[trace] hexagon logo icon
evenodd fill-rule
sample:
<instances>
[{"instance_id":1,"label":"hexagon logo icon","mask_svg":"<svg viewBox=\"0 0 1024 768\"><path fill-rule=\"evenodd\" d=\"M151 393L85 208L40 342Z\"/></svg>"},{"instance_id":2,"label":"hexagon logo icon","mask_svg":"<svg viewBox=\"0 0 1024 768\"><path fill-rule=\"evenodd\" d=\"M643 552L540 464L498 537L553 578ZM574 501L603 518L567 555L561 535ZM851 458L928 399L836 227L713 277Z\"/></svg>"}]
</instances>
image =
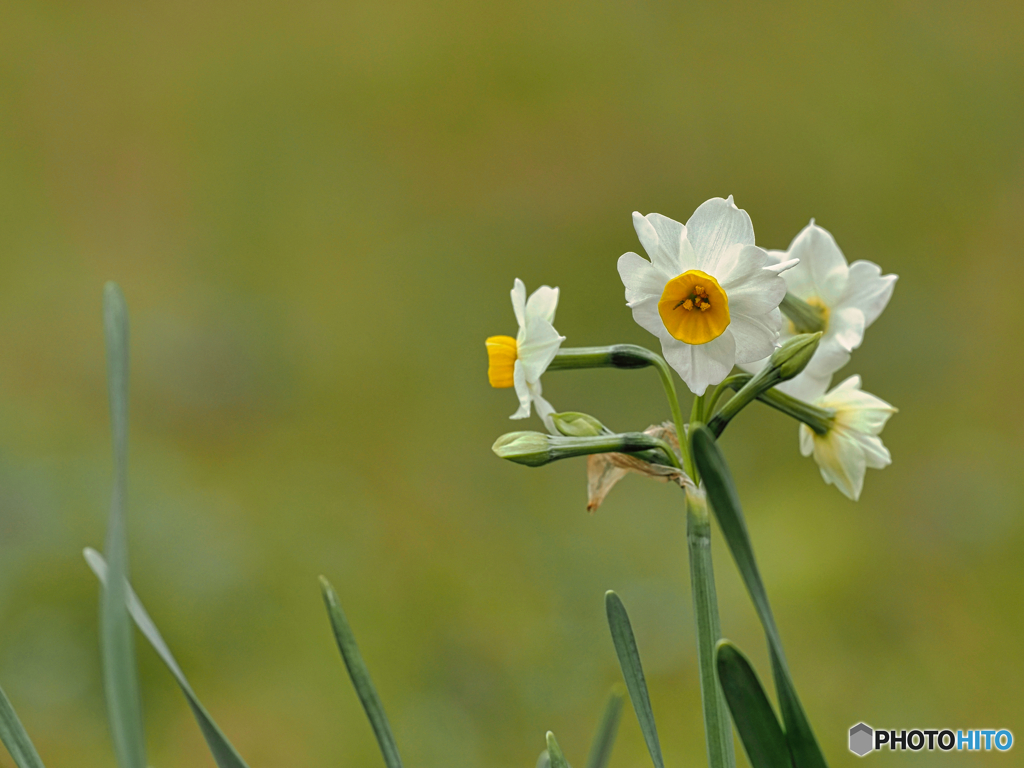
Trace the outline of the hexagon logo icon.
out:
<instances>
[{"instance_id":1,"label":"hexagon logo icon","mask_svg":"<svg viewBox=\"0 0 1024 768\"><path fill-rule=\"evenodd\" d=\"M849 729L849 750L860 757L864 756L873 750L873 729L869 726L863 723L859 723Z\"/></svg>"}]
</instances>

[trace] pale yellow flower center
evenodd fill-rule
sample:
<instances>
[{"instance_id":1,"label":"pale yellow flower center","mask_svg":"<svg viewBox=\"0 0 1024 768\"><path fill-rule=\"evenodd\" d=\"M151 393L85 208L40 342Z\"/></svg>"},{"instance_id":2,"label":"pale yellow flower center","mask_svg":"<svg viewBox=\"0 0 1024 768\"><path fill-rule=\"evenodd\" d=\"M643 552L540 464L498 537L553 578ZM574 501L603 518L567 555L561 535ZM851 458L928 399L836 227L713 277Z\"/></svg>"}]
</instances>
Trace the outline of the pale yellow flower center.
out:
<instances>
[{"instance_id":1,"label":"pale yellow flower center","mask_svg":"<svg viewBox=\"0 0 1024 768\"><path fill-rule=\"evenodd\" d=\"M812 297L803 301L813 309L820 319L821 325L820 330L826 331L828 327L830 315L830 309L819 297ZM787 318L790 333L794 335L799 333L808 332L808 329L801 330L793 320Z\"/></svg>"},{"instance_id":2,"label":"pale yellow flower center","mask_svg":"<svg viewBox=\"0 0 1024 768\"><path fill-rule=\"evenodd\" d=\"M493 336L486 339L486 345L488 356L488 379L492 387L499 388L508 388L514 386L514 365L517 358L517 344L516 339L508 336Z\"/></svg>"},{"instance_id":3,"label":"pale yellow flower center","mask_svg":"<svg viewBox=\"0 0 1024 768\"><path fill-rule=\"evenodd\" d=\"M699 270L690 270L667 282L658 305L659 314L666 328L673 337L688 344L699 345L712 341L723 333L730 323L727 295L715 278Z\"/></svg>"}]
</instances>

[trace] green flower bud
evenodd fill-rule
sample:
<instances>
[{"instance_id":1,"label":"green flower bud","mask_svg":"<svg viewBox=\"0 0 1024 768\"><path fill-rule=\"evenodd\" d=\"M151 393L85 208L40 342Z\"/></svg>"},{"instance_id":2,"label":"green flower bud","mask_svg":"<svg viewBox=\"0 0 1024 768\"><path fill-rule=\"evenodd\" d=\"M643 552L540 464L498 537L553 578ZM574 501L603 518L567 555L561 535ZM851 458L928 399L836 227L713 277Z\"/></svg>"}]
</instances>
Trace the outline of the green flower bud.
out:
<instances>
[{"instance_id":1,"label":"green flower bud","mask_svg":"<svg viewBox=\"0 0 1024 768\"><path fill-rule=\"evenodd\" d=\"M813 356L818 347L822 332L797 335L788 340L773 353L769 362L769 367L774 368L778 373L778 380L773 383L789 380L801 373Z\"/></svg>"},{"instance_id":2,"label":"green flower bud","mask_svg":"<svg viewBox=\"0 0 1024 768\"><path fill-rule=\"evenodd\" d=\"M547 435L538 432L520 431L505 434L499 437L492 447L495 454L501 458L529 466L541 466L553 460L552 453L549 447Z\"/></svg>"},{"instance_id":3,"label":"green flower bud","mask_svg":"<svg viewBox=\"0 0 1024 768\"><path fill-rule=\"evenodd\" d=\"M552 413L552 419L556 427L563 435L573 437L591 437L612 433L602 423L595 418L587 414L578 412Z\"/></svg>"}]
</instances>

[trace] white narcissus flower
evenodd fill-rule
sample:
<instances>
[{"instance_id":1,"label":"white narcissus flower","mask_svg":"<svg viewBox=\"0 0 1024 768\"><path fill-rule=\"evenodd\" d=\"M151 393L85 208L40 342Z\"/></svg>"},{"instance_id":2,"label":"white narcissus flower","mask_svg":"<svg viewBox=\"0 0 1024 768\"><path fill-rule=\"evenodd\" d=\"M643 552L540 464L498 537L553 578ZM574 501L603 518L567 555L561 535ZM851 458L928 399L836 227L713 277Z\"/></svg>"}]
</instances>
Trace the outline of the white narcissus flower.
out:
<instances>
[{"instance_id":1,"label":"white narcissus flower","mask_svg":"<svg viewBox=\"0 0 1024 768\"><path fill-rule=\"evenodd\" d=\"M712 198L698 207L685 225L658 214L633 214L634 227L650 262L635 253L626 253L618 259L618 270L625 287L625 297L637 323L660 339L664 356L695 394L702 395L708 386L723 381L736 363L751 363L772 353L779 335L782 321L778 307L786 292L786 284L779 274L797 262L772 263L767 253L754 245L754 232L748 214L734 205L731 195L727 200Z\"/></svg>"},{"instance_id":2,"label":"white narcissus flower","mask_svg":"<svg viewBox=\"0 0 1024 768\"><path fill-rule=\"evenodd\" d=\"M891 298L897 278L892 274L883 276L879 266L869 261L859 260L849 265L830 232L815 224L813 220L796 236L787 251L768 251L771 257L780 263L798 257L799 265L783 274L789 294L810 305L824 322L824 332L815 355L802 373L777 387L780 391L810 402L828 389L833 374L849 361L851 352L862 344L865 329L877 319ZM790 320L783 320L781 337L782 342L798 331ZM741 366L752 373L760 370L767 360Z\"/></svg>"},{"instance_id":3,"label":"white narcissus flower","mask_svg":"<svg viewBox=\"0 0 1024 768\"><path fill-rule=\"evenodd\" d=\"M527 301L525 285L518 277L511 292L513 309L519 326L517 337L493 336L486 340L489 363L488 376L490 384L497 388L515 387L520 404L519 409L509 418L516 419L527 418L531 412L531 403L535 404L538 414L551 434L559 434L551 418L554 409L542 396L541 376L553 359L565 337L558 334L553 325L559 294L558 288L543 286L534 291Z\"/></svg>"},{"instance_id":4,"label":"white narcissus flower","mask_svg":"<svg viewBox=\"0 0 1024 768\"><path fill-rule=\"evenodd\" d=\"M880 469L891 464L891 456L879 436L889 418L898 410L874 395L861 390L861 380L859 374L848 378L827 393L815 399L813 403L816 407L833 410L834 414L832 426L825 435L819 435L804 423L800 425L800 451L805 456L813 456L826 483L835 485L844 495L855 501L859 498L867 467Z\"/></svg>"}]
</instances>

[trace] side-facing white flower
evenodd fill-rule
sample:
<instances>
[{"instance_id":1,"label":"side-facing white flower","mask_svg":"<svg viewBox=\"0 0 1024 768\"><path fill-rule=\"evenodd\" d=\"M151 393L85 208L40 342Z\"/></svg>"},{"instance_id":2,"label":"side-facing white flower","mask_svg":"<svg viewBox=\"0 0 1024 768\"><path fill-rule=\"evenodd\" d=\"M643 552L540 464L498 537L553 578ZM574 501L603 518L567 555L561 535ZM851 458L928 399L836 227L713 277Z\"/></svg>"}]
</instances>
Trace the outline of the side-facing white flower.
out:
<instances>
[{"instance_id":1,"label":"side-facing white flower","mask_svg":"<svg viewBox=\"0 0 1024 768\"><path fill-rule=\"evenodd\" d=\"M754 245L754 232L748 214L734 205L731 195L727 200L712 198L698 207L685 225L658 214L633 214L634 227L650 262L631 252L619 257L618 270L625 287L625 298L637 323L660 339L664 356L695 394L702 395L708 386L723 381L736 363L749 363L770 355L780 334L781 316L778 307L786 292L786 284L779 274L797 262L772 263L767 253Z\"/></svg>"},{"instance_id":2,"label":"side-facing white flower","mask_svg":"<svg viewBox=\"0 0 1024 768\"><path fill-rule=\"evenodd\" d=\"M795 237L787 251L768 251L771 257L781 263L797 257L799 264L783 274L789 295L807 304L820 318L824 325L824 332L815 355L801 374L789 381L778 385L778 390L810 402L828 389L833 374L849 361L851 352L862 344L865 329L877 319L891 298L898 277L892 274L883 276L879 266L869 261L859 260L849 264L830 233L812 221ZM799 332L791 320L783 320L781 341ZM741 366L752 373L758 371L767 361Z\"/></svg>"},{"instance_id":3,"label":"side-facing white flower","mask_svg":"<svg viewBox=\"0 0 1024 768\"><path fill-rule=\"evenodd\" d=\"M881 469L891 463L891 456L879 436L889 418L898 410L874 395L861 390L861 380L859 374L848 378L827 393L815 399L813 404L820 408L833 410L834 414L832 425L825 435L819 435L804 423L800 425L800 451L805 456L813 456L826 483L835 485L844 495L855 501L859 498L867 467Z\"/></svg>"},{"instance_id":4,"label":"side-facing white flower","mask_svg":"<svg viewBox=\"0 0 1024 768\"><path fill-rule=\"evenodd\" d=\"M486 340L489 363L488 376L490 384L497 388L515 387L520 404L518 410L509 418L520 419L529 417L533 402L549 433L559 434L551 418L554 409L542 396L541 376L550 364L565 337L558 334L553 325L560 289L542 286L532 293L527 301L524 283L516 278L511 294L513 308L519 327L517 337L493 336Z\"/></svg>"}]
</instances>

